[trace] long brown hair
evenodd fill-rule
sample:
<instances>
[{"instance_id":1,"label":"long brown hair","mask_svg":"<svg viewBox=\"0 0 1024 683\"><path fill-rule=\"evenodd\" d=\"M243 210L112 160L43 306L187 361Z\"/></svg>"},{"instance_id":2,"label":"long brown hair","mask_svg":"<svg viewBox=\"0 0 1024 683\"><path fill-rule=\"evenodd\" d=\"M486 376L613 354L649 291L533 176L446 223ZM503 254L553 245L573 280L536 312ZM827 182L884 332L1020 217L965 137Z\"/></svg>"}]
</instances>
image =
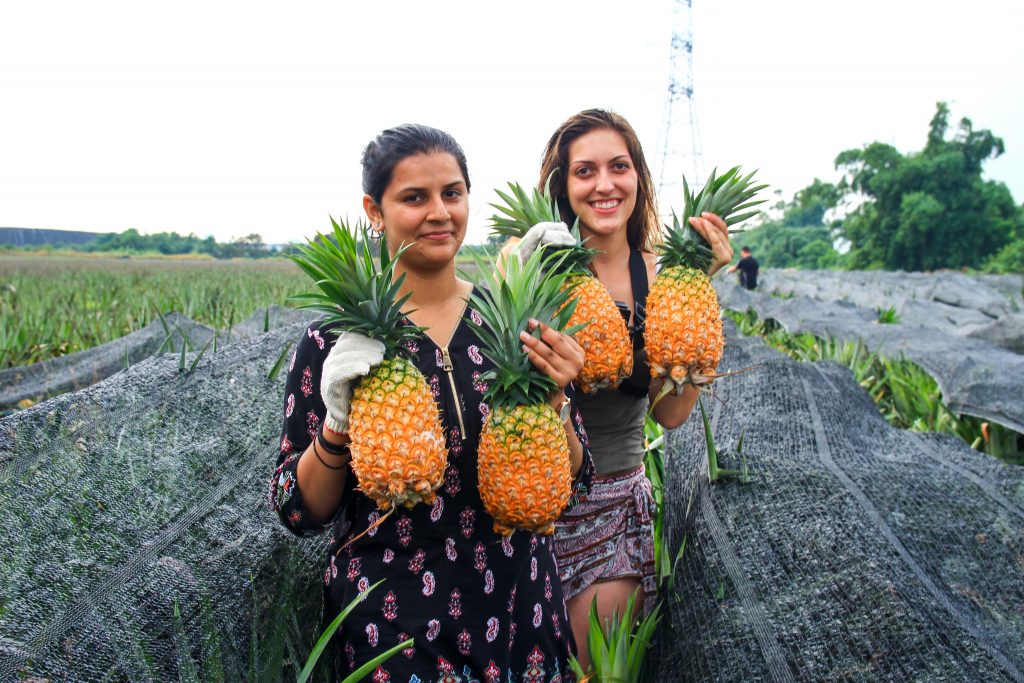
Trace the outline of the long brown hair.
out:
<instances>
[{"instance_id":1,"label":"long brown hair","mask_svg":"<svg viewBox=\"0 0 1024 683\"><path fill-rule=\"evenodd\" d=\"M606 129L612 130L622 135L638 175L637 199L635 208L627 222L627 240L631 248L649 249L659 241L659 220L652 177L635 131L625 118L613 112L601 109L588 109L572 116L559 126L547 143L542 159L539 188L543 190L550 178L550 192L556 199L562 218L571 225L576 219L568 198L567 185L570 146L576 139L593 130Z\"/></svg>"}]
</instances>

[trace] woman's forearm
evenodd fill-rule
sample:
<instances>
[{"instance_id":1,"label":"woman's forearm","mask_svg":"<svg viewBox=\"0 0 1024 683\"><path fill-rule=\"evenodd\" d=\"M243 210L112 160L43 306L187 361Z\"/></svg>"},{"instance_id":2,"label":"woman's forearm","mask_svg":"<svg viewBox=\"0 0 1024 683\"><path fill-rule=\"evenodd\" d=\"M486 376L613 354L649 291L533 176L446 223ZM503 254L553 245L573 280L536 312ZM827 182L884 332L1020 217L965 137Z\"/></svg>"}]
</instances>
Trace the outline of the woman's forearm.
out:
<instances>
[{"instance_id":1,"label":"woman's forearm","mask_svg":"<svg viewBox=\"0 0 1024 683\"><path fill-rule=\"evenodd\" d=\"M684 424L689 417L701 392L691 384L686 384L682 394L678 396L672 393L667 394L660 399L654 407L653 416L656 422L667 429L672 429ZM663 385L664 380L654 380L651 385L650 400L654 402Z\"/></svg>"},{"instance_id":2,"label":"woman's forearm","mask_svg":"<svg viewBox=\"0 0 1024 683\"><path fill-rule=\"evenodd\" d=\"M333 517L342 499L351 459L349 455L342 456L332 455L317 447L315 436L313 441L300 457L296 470L297 485L302 494L302 501L311 522L323 525ZM330 443L340 446L347 442L347 436L340 435L336 442L333 438Z\"/></svg>"}]
</instances>

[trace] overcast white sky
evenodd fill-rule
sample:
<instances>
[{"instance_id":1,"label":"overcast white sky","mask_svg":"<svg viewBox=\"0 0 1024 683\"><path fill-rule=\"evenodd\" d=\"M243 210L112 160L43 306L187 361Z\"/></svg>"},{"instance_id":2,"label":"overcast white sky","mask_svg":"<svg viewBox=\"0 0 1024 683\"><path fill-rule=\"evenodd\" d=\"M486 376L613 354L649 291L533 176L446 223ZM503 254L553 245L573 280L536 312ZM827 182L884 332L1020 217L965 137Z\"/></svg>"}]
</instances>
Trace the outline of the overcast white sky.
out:
<instances>
[{"instance_id":1,"label":"overcast white sky","mask_svg":"<svg viewBox=\"0 0 1024 683\"><path fill-rule=\"evenodd\" d=\"M308 236L329 226L328 215L357 217L361 212L359 156L367 141L381 129L403 122L424 122L450 131L467 151L473 188L469 242L484 240L492 191L509 180L534 183L543 144L560 121L584 107L609 107L628 117L637 129L656 175L661 156L657 149L669 73L672 2L665 0L622 1L416 2L131 2L7 2L0 9L0 226L107 231L176 231L225 240L256 231L271 243ZM881 139L904 152L921 149L937 100L949 101L955 122L963 115L1005 139L1007 154L986 166L987 176L1006 182L1018 203L1024 200L1024 4L995 0L861 0L855 3L824 0L693 0L696 106L705 164L761 169L759 176L789 197L816 177L835 181L834 158L842 150Z\"/></svg>"}]
</instances>

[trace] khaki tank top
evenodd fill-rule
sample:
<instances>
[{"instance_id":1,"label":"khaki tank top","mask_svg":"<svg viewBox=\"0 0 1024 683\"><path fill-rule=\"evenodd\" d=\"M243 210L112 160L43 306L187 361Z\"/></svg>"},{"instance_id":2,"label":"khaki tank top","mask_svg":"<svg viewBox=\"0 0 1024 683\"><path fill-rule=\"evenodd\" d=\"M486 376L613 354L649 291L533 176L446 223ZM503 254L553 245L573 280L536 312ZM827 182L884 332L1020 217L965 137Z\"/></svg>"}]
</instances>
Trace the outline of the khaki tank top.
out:
<instances>
[{"instance_id":1,"label":"khaki tank top","mask_svg":"<svg viewBox=\"0 0 1024 683\"><path fill-rule=\"evenodd\" d=\"M601 475L634 468L642 462L644 451L644 438L643 429L648 403L647 391L650 383L650 373L643 344L644 305L648 291L647 269L642 254L638 249L631 249L629 264L635 315L634 323L629 329L634 355L633 374L616 389L601 389L592 394L577 393L576 402L582 416L597 474ZM616 302L628 324L629 310L627 305Z\"/></svg>"}]
</instances>

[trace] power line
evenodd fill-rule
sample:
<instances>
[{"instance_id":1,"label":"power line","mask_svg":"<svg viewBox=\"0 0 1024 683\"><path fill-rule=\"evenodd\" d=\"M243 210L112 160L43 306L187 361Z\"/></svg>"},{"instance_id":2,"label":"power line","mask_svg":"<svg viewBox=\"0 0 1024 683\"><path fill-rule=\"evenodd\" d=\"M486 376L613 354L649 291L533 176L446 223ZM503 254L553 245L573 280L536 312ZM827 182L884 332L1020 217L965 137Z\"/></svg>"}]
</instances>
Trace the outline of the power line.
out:
<instances>
[{"instance_id":1,"label":"power line","mask_svg":"<svg viewBox=\"0 0 1024 683\"><path fill-rule=\"evenodd\" d=\"M664 209L682 202L682 180L684 173L690 186L698 186L704 181L704 170L694 93L693 58L692 0L672 0L672 31L670 43L670 69L658 149L661 153L658 186L659 203Z\"/></svg>"}]
</instances>

